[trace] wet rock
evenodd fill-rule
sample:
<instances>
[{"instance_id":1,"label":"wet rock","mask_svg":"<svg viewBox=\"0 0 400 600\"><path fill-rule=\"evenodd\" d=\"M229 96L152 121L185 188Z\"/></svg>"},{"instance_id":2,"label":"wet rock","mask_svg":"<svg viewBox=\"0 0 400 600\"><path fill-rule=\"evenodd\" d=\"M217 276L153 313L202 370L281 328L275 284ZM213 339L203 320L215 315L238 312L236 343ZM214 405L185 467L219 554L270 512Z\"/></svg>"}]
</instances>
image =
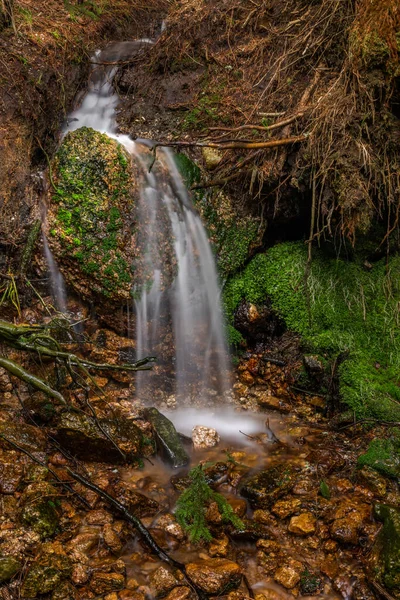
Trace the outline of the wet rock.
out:
<instances>
[{"instance_id":1,"label":"wet rock","mask_svg":"<svg viewBox=\"0 0 400 600\"><path fill-rule=\"evenodd\" d=\"M333 522L330 527L330 533L332 538L343 544L351 544L355 545L359 542L359 537L363 524L370 519L370 506L364 503L357 503L356 501L346 500L340 504L333 514Z\"/></svg>"},{"instance_id":2,"label":"wet rock","mask_svg":"<svg viewBox=\"0 0 400 600\"><path fill-rule=\"evenodd\" d=\"M196 597L189 587L185 586L180 586L173 589L172 589L166 597L166 600L195 600Z\"/></svg>"},{"instance_id":3,"label":"wet rock","mask_svg":"<svg viewBox=\"0 0 400 600\"><path fill-rule=\"evenodd\" d=\"M358 471L357 478L367 487L375 494L381 498L384 498L387 492L387 483L385 478L369 466L365 466Z\"/></svg>"},{"instance_id":4,"label":"wet rock","mask_svg":"<svg viewBox=\"0 0 400 600\"><path fill-rule=\"evenodd\" d=\"M280 465L263 471L244 481L240 486L240 491L241 495L248 499L253 508L269 508L282 496L290 491L294 483L294 472L290 466Z\"/></svg>"},{"instance_id":5,"label":"wet rock","mask_svg":"<svg viewBox=\"0 0 400 600\"><path fill-rule=\"evenodd\" d=\"M320 569L321 573L325 574L327 577L333 580L338 574L339 572L339 564L335 557L328 557L322 561L320 565Z\"/></svg>"},{"instance_id":6,"label":"wet rock","mask_svg":"<svg viewBox=\"0 0 400 600\"><path fill-rule=\"evenodd\" d=\"M0 433L4 434L11 441L15 443L31 453L36 457L43 458L42 453L45 449L46 445L46 439L44 433L39 429L37 427L25 424L6 421L0 422ZM2 439L0 439L0 446L7 446L7 443Z\"/></svg>"},{"instance_id":7,"label":"wet rock","mask_svg":"<svg viewBox=\"0 0 400 600\"><path fill-rule=\"evenodd\" d=\"M25 407L36 422L41 423L49 423L54 417L56 415L54 402L44 394L40 393L36 393L29 397L24 403Z\"/></svg>"},{"instance_id":8,"label":"wet rock","mask_svg":"<svg viewBox=\"0 0 400 600\"><path fill-rule=\"evenodd\" d=\"M321 579L315 574L311 572L306 568L301 572L300 577L300 586L301 594L310 596L312 595L316 595L321 586Z\"/></svg>"},{"instance_id":9,"label":"wet rock","mask_svg":"<svg viewBox=\"0 0 400 600\"><path fill-rule=\"evenodd\" d=\"M354 584L352 592L352 600L376 600L376 597L369 586L367 580L363 579L357 579L357 580Z\"/></svg>"},{"instance_id":10,"label":"wet rock","mask_svg":"<svg viewBox=\"0 0 400 600\"><path fill-rule=\"evenodd\" d=\"M129 483L121 482L114 486L114 491L116 499L128 509L131 513L140 518L145 517L153 516L160 510L160 506L158 502L142 494L135 489L131 488Z\"/></svg>"},{"instance_id":11,"label":"wet rock","mask_svg":"<svg viewBox=\"0 0 400 600\"><path fill-rule=\"evenodd\" d=\"M89 589L96 594L101 595L107 594L115 591L122 590L125 586L125 576L121 573L107 572L103 572L99 571L94 573L90 581Z\"/></svg>"},{"instance_id":12,"label":"wet rock","mask_svg":"<svg viewBox=\"0 0 400 600\"><path fill-rule=\"evenodd\" d=\"M121 551L124 544L124 540L123 540L120 532L116 530L116 525L108 523L103 526L103 537L104 541L111 551L116 554Z\"/></svg>"},{"instance_id":13,"label":"wet rock","mask_svg":"<svg viewBox=\"0 0 400 600\"><path fill-rule=\"evenodd\" d=\"M314 355L304 355L303 360L303 364L306 371L311 375L319 375L323 374L324 370L324 365L322 361L318 356Z\"/></svg>"},{"instance_id":14,"label":"wet rock","mask_svg":"<svg viewBox=\"0 0 400 600\"><path fill-rule=\"evenodd\" d=\"M51 600L79 600L79 596L77 591L71 583L66 581L59 585L52 593Z\"/></svg>"},{"instance_id":15,"label":"wet rock","mask_svg":"<svg viewBox=\"0 0 400 600\"><path fill-rule=\"evenodd\" d=\"M279 398L273 395L268 391L257 392L256 396L257 402L259 406L266 410L274 410L278 411L282 413L288 413L291 411L291 407L283 398Z\"/></svg>"},{"instance_id":16,"label":"wet rock","mask_svg":"<svg viewBox=\"0 0 400 600\"><path fill-rule=\"evenodd\" d=\"M179 583L175 577L169 570L162 566L159 566L150 576L150 585L155 596L155 597L159 597L163 596L167 593Z\"/></svg>"},{"instance_id":17,"label":"wet rock","mask_svg":"<svg viewBox=\"0 0 400 600\"><path fill-rule=\"evenodd\" d=\"M72 582L76 585L81 586L85 584L89 580L90 574L90 570L88 566L81 563L73 566L71 578Z\"/></svg>"},{"instance_id":18,"label":"wet rock","mask_svg":"<svg viewBox=\"0 0 400 600\"><path fill-rule=\"evenodd\" d=\"M231 561L224 559L210 559L186 564L186 569L189 576L199 588L208 594L221 595L228 593L231 590L240 586L242 575L239 565Z\"/></svg>"},{"instance_id":19,"label":"wet rock","mask_svg":"<svg viewBox=\"0 0 400 600\"><path fill-rule=\"evenodd\" d=\"M180 438L172 422L163 415L155 408L150 408L145 411L146 417L150 422L152 424L158 448L167 461L175 468L181 467L187 465L190 460L183 446Z\"/></svg>"},{"instance_id":20,"label":"wet rock","mask_svg":"<svg viewBox=\"0 0 400 600\"><path fill-rule=\"evenodd\" d=\"M186 537L182 527L176 520L172 514L167 514L161 516L157 521L157 527L163 530L170 536L178 541L182 541Z\"/></svg>"},{"instance_id":21,"label":"wet rock","mask_svg":"<svg viewBox=\"0 0 400 600\"><path fill-rule=\"evenodd\" d=\"M38 482L28 486L21 499L21 520L24 524L29 526L43 538L50 537L55 533L60 519L60 511L57 507L59 493L57 489L47 482Z\"/></svg>"},{"instance_id":22,"label":"wet rock","mask_svg":"<svg viewBox=\"0 0 400 600\"><path fill-rule=\"evenodd\" d=\"M14 557L10 556L6 557L0 557L0 585L8 581L21 569L22 565L20 561Z\"/></svg>"},{"instance_id":23,"label":"wet rock","mask_svg":"<svg viewBox=\"0 0 400 600\"><path fill-rule=\"evenodd\" d=\"M284 519L298 511L301 505L301 501L297 498L286 498L275 503L271 509L271 511L281 519Z\"/></svg>"},{"instance_id":24,"label":"wet rock","mask_svg":"<svg viewBox=\"0 0 400 600\"><path fill-rule=\"evenodd\" d=\"M104 525L113 521L113 517L110 513L103 509L96 509L98 510L93 510L86 513L86 522L91 525Z\"/></svg>"},{"instance_id":25,"label":"wet rock","mask_svg":"<svg viewBox=\"0 0 400 600\"><path fill-rule=\"evenodd\" d=\"M193 445L196 450L210 448L217 446L220 440L220 437L218 433L215 429L207 427L201 425L197 425L192 430L192 437Z\"/></svg>"},{"instance_id":26,"label":"wet rock","mask_svg":"<svg viewBox=\"0 0 400 600\"><path fill-rule=\"evenodd\" d=\"M217 538L213 539L209 546L208 551L209 554L212 558L217 557L225 558L229 551L229 540L228 535L222 534Z\"/></svg>"},{"instance_id":27,"label":"wet rock","mask_svg":"<svg viewBox=\"0 0 400 600\"><path fill-rule=\"evenodd\" d=\"M299 583L300 579L300 574L303 569L303 565L298 561L291 559L288 562L279 568L277 570L274 574L274 580L281 585L287 589L292 589Z\"/></svg>"},{"instance_id":28,"label":"wet rock","mask_svg":"<svg viewBox=\"0 0 400 600\"><path fill-rule=\"evenodd\" d=\"M246 301L242 301L236 310L234 316L234 327L247 339L256 342L262 342L270 338L283 332L284 328L284 324L281 320L268 304L262 305L255 305Z\"/></svg>"},{"instance_id":29,"label":"wet rock","mask_svg":"<svg viewBox=\"0 0 400 600\"><path fill-rule=\"evenodd\" d=\"M310 512L305 512L297 516L293 516L290 521L289 526L289 532L299 535L309 535L315 532L316 526L316 519Z\"/></svg>"},{"instance_id":30,"label":"wet rock","mask_svg":"<svg viewBox=\"0 0 400 600\"><path fill-rule=\"evenodd\" d=\"M40 535L32 530L28 529L23 528L14 528L11 530L0 530L0 544L2 555L11 555L19 558L23 558L26 552L34 548L40 541Z\"/></svg>"},{"instance_id":31,"label":"wet rock","mask_svg":"<svg viewBox=\"0 0 400 600\"><path fill-rule=\"evenodd\" d=\"M13 494L17 489L21 481L24 469L22 465L16 461L16 452L4 452L0 454L0 494Z\"/></svg>"},{"instance_id":32,"label":"wet rock","mask_svg":"<svg viewBox=\"0 0 400 600\"><path fill-rule=\"evenodd\" d=\"M66 546L68 553L73 557L79 558L80 556L88 554L91 550L99 545L100 541L100 535L98 531L90 531L82 532L77 535L70 540Z\"/></svg>"},{"instance_id":33,"label":"wet rock","mask_svg":"<svg viewBox=\"0 0 400 600\"><path fill-rule=\"evenodd\" d=\"M22 586L22 596L26 598L34 598L41 594L46 594L56 589L62 581L70 577L72 570L71 562L64 552L61 544L57 542L52 544L48 543L43 545L41 553L37 559L28 570Z\"/></svg>"},{"instance_id":34,"label":"wet rock","mask_svg":"<svg viewBox=\"0 0 400 600\"><path fill-rule=\"evenodd\" d=\"M121 452L120 453L113 443L99 428L94 419L82 413L66 410L60 415L55 436L62 445L81 458L88 460L107 462L121 462L123 459L121 451L128 461L140 457L143 439L142 431L131 421L124 419L99 419L100 426L117 445Z\"/></svg>"},{"instance_id":35,"label":"wet rock","mask_svg":"<svg viewBox=\"0 0 400 600\"><path fill-rule=\"evenodd\" d=\"M378 503L374 508L374 514L379 520L383 522L383 527L380 533L378 543L379 550L378 555L382 581L385 586L391 590L400 590L400 508Z\"/></svg>"},{"instance_id":36,"label":"wet rock","mask_svg":"<svg viewBox=\"0 0 400 600\"><path fill-rule=\"evenodd\" d=\"M103 134L85 126L66 135L53 162L53 176L57 186L57 192L49 203L48 220L48 240L57 262L63 266L63 273L69 285L73 287L81 297L92 300L101 295L103 305L106 298L116 304L121 304L129 300L132 283L132 274L130 268L134 258L135 245L132 241L132 228L134 224L134 202L137 188L133 175L131 158L120 144Z\"/></svg>"}]
</instances>

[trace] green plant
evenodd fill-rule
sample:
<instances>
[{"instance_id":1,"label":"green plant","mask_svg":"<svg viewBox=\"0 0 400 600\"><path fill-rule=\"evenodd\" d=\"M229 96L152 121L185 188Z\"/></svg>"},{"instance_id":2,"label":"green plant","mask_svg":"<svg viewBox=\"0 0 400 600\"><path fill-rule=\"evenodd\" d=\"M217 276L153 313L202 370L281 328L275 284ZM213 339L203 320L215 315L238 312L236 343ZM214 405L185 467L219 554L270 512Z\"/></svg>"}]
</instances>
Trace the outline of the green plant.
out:
<instances>
[{"instance_id":1,"label":"green plant","mask_svg":"<svg viewBox=\"0 0 400 600\"><path fill-rule=\"evenodd\" d=\"M21 314L21 310L18 290L14 276L10 273L9 278L11 279L0 288L0 294L2 294L0 300L0 307L4 304L11 304L16 310L19 317Z\"/></svg>"},{"instance_id":2,"label":"green plant","mask_svg":"<svg viewBox=\"0 0 400 600\"><path fill-rule=\"evenodd\" d=\"M201 464L190 471L189 476L191 480L191 484L181 495L178 499L176 507L176 519L189 535L190 540L194 543L202 541L212 541L212 535L207 525L206 516L207 506L213 501L217 503L220 512L222 516L223 521L230 522L236 529L243 529L243 523L235 513L230 505L222 495L214 491L207 483L203 468Z\"/></svg>"}]
</instances>

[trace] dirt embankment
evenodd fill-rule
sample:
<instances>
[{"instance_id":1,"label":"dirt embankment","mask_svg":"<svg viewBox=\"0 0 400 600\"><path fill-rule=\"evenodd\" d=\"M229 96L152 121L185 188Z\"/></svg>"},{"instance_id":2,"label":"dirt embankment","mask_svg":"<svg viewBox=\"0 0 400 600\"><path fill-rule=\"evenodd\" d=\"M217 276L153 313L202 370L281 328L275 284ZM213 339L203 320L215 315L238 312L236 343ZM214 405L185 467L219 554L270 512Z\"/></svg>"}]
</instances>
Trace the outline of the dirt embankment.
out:
<instances>
[{"instance_id":1,"label":"dirt embankment","mask_svg":"<svg viewBox=\"0 0 400 600\"><path fill-rule=\"evenodd\" d=\"M246 196L249 205L269 222L274 221L272 236L298 239L306 235L319 240L324 237L354 243L357 235L368 233L380 221L383 230L377 236L378 242L398 229L399 204L400 78L399 48L400 10L397 0L350 1L330 0L261 1L257 5L251 0L237 1L190 0L173 4L169 12L165 31L142 65L126 66L117 81L125 105L120 124L132 134L179 140L212 140L220 145L220 161L205 183L227 185L240 201ZM299 140L293 144L267 148L269 142L287 138ZM239 141L242 147L228 150L228 141Z\"/></svg>"},{"instance_id":2,"label":"dirt embankment","mask_svg":"<svg viewBox=\"0 0 400 600\"><path fill-rule=\"evenodd\" d=\"M37 200L41 185L39 171L47 167L47 155L51 156L57 144L60 126L64 117L70 109L78 91L85 85L88 69L89 58L96 47L103 46L110 40L151 35L163 12L163 0L154 0L143 6L131 0L108 1L100 3L88 1L83 2L54 0L38 3L31 0L18 0L14 2L13 19L2 18L0 36L1 87L0 96L0 243L0 273L8 270L10 257L18 252L37 210Z\"/></svg>"}]
</instances>

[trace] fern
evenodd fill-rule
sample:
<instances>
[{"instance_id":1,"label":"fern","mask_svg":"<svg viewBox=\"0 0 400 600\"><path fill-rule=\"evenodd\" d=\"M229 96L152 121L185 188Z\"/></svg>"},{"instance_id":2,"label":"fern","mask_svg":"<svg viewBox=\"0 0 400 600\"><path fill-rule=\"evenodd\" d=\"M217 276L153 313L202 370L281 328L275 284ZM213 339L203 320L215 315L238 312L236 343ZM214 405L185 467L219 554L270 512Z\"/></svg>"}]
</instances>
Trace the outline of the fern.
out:
<instances>
[{"instance_id":1,"label":"fern","mask_svg":"<svg viewBox=\"0 0 400 600\"><path fill-rule=\"evenodd\" d=\"M220 494L211 489L207 482L203 469L201 464L190 471L189 476L191 480L191 484L181 495L177 500L176 511L176 519L188 534L191 542L197 543L202 540L208 542L212 540L212 535L206 521L206 512L209 505L212 501L215 501L221 514L223 521L232 523L233 526L238 529L243 529L244 525L240 518L235 514L232 508L225 498Z\"/></svg>"}]
</instances>

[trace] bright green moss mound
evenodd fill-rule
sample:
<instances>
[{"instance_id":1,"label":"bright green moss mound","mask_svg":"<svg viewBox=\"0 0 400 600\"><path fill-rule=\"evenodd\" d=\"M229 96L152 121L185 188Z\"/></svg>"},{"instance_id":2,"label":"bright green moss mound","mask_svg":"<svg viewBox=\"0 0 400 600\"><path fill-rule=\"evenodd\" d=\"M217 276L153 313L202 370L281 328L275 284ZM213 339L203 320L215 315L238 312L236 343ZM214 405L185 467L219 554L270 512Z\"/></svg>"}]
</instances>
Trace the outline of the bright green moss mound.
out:
<instances>
[{"instance_id":1,"label":"bright green moss mound","mask_svg":"<svg viewBox=\"0 0 400 600\"><path fill-rule=\"evenodd\" d=\"M66 135L53 164L54 180L57 190L52 197L52 204L49 214L49 237L53 250L64 260L73 261L85 278L90 278L90 288L109 297L116 295L128 295L131 282L131 274L126 250L129 228L132 223L134 182L130 160L122 147L114 140L89 128L84 127ZM74 272L72 268L71 278Z\"/></svg>"},{"instance_id":2,"label":"bright green moss mound","mask_svg":"<svg viewBox=\"0 0 400 600\"><path fill-rule=\"evenodd\" d=\"M259 220L249 215L238 217L237 211L234 210L229 197L223 192L217 189L210 191L194 190L192 194L194 203L200 214L206 228L216 256L218 271L221 279L224 280L235 272L245 264L253 248L259 245L259 240L261 233ZM175 160L182 177L189 188L201 180L201 172L198 166L185 155L181 153L175 155Z\"/></svg>"},{"instance_id":3,"label":"bright green moss mound","mask_svg":"<svg viewBox=\"0 0 400 600\"><path fill-rule=\"evenodd\" d=\"M358 458L358 466L369 466L382 474L395 479L400 479L400 437L394 435L392 438L384 439L376 439L371 442L368 447L367 452L362 455Z\"/></svg>"},{"instance_id":4,"label":"bright green moss mound","mask_svg":"<svg viewBox=\"0 0 400 600\"><path fill-rule=\"evenodd\" d=\"M300 333L310 350L332 358L346 352L346 359L340 367L341 392L344 400L359 416L370 416L390 420L400 421L400 256L390 257L388 266L384 259L374 265L371 271L367 271L360 264L325 257L322 253L315 251L307 283L304 278L308 251L302 242L280 244L255 257L243 271L228 282L223 293L226 312L232 324L234 310L243 298L257 305L269 297L275 310L285 321L288 328Z\"/></svg>"}]
</instances>

